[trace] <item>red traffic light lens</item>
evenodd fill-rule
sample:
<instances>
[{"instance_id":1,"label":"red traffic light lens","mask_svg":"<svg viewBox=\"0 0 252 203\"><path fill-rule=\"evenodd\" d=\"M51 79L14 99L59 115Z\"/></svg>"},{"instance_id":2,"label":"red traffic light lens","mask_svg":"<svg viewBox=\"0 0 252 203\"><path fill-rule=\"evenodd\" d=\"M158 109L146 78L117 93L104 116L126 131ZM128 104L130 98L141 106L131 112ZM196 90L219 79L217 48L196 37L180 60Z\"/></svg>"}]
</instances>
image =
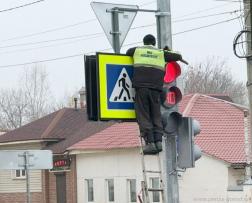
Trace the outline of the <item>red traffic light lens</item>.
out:
<instances>
[{"instance_id":1,"label":"red traffic light lens","mask_svg":"<svg viewBox=\"0 0 252 203\"><path fill-rule=\"evenodd\" d=\"M173 107L175 105L179 102L180 102L182 98L182 94L179 88L175 86L173 86L169 88L165 87L164 86L163 91L161 95L161 102L164 107L169 108Z\"/></svg>"},{"instance_id":2,"label":"red traffic light lens","mask_svg":"<svg viewBox=\"0 0 252 203\"><path fill-rule=\"evenodd\" d=\"M170 105L175 105L176 103L176 93L174 92L168 92L166 95L166 103Z\"/></svg>"},{"instance_id":3,"label":"red traffic light lens","mask_svg":"<svg viewBox=\"0 0 252 203\"><path fill-rule=\"evenodd\" d=\"M165 71L164 82L166 83L170 83L176 80L176 79L181 73L181 69L179 64L174 61L172 62L167 63L167 64L165 68L166 69Z\"/></svg>"}]
</instances>

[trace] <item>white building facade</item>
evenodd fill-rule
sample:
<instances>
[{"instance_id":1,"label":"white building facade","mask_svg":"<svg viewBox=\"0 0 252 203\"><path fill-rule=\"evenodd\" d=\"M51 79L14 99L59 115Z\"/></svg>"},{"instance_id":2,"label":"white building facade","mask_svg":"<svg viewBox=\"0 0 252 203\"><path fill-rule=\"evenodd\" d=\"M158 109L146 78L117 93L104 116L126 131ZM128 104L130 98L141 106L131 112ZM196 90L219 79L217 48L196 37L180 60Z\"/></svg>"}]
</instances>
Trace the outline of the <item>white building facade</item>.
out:
<instances>
[{"instance_id":1,"label":"white building facade","mask_svg":"<svg viewBox=\"0 0 252 203\"><path fill-rule=\"evenodd\" d=\"M113 202L118 203L127 203L140 202L137 196L141 194L141 182L143 178L141 160L141 156L138 148L131 148L129 149L117 149L105 151L72 151L73 154L76 154L77 162L77 195L78 203L109 203ZM244 169L232 169L228 163L204 154L201 159L196 162L196 168L188 169L184 173L180 173L179 180L180 203L223 202L252 202L251 197L251 191L249 187L240 187L236 184L244 178ZM146 160L146 165L148 170L158 170L158 161L156 156L148 156ZM156 183L159 179L159 175L155 174L148 175L149 187L158 187ZM158 191L155 195L150 195L152 202L162 202L161 196ZM229 188L237 188L237 191L229 191Z\"/></svg>"}]
</instances>

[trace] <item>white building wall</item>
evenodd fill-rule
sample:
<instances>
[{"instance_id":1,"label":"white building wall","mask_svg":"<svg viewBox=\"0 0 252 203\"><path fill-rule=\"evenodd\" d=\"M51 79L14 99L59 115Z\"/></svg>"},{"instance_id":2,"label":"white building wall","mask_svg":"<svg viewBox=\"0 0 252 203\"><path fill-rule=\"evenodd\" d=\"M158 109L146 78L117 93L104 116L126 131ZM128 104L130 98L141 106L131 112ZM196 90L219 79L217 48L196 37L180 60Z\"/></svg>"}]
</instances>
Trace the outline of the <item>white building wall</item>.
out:
<instances>
[{"instance_id":1,"label":"white building wall","mask_svg":"<svg viewBox=\"0 0 252 203\"><path fill-rule=\"evenodd\" d=\"M218 202L223 202L222 200L226 199L227 195L228 181L228 166L226 163L210 157L203 155L195 164L195 168L187 169L185 173L182 176L179 181L180 191L180 203L193 203L209 202L213 203Z\"/></svg>"},{"instance_id":2,"label":"white building wall","mask_svg":"<svg viewBox=\"0 0 252 203\"><path fill-rule=\"evenodd\" d=\"M127 183L127 179L137 179L137 193L141 190L142 173L141 158L138 149L126 149L124 150L114 150L92 153L85 153L77 154L77 189L78 203L87 203L87 189L85 183L85 179L93 179L94 183L94 203L108 203L107 196L106 179L114 179L115 189L115 203L129 203ZM203 155L201 159L196 162L195 168L186 170L179 179L180 203L195 203L210 202L212 203L227 202L228 197L234 194L227 191L229 182L230 171L228 169L229 165L224 162L208 156ZM148 170L158 170L157 157L155 156L147 156L146 165ZM152 174L151 178L159 175ZM242 192L238 192L239 194L242 195ZM235 175L237 175L237 170Z\"/></svg>"},{"instance_id":3,"label":"white building wall","mask_svg":"<svg viewBox=\"0 0 252 203\"><path fill-rule=\"evenodd\" d=\"M115 186L115 202L122 203L128 203L127 196L127 179L137 179L137 192L140 192L141 188L142 174L141 158L139 155L139 149L129 149L127 150L113 150L105 152L92 154L77 154L77 185L78 203L87 203L87 197L86 195L87 189L85 186L85 179L93 179L94 183L94 202L99 203L107 203L107 196L106 179L113 178ZM157 157L151 156L145 161L149 165L147 169L154 170L158 170L157 163ZM158 175L152 175L153 178Z\"/></svg>"}]
</instances>

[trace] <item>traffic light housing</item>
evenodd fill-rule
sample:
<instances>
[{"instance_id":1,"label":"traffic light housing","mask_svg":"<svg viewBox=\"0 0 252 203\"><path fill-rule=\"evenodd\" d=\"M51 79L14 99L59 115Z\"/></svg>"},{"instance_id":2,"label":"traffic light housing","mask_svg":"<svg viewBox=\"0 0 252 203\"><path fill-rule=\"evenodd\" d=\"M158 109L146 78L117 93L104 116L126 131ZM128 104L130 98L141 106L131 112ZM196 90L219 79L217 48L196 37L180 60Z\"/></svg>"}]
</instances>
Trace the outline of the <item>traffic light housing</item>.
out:
<instances>
[{"instance_id":1,"label":"traffic light housing","mask_svg":"<svg viewBox=\"0 0 252 203\"><path fill-rule=\"evenodd\" d=\"M195 165L195 161L201 157L201 150L199 146L195 145L194 140L195 136L200 133L200 126L199 122L194 119L190 117L183 117L178 111L178 104L182 99L182 94L180 90L176 85L176 81L177 77L179 77L181 73L181 69L178 63L174 62L171 62L166 65L166 72L164 78L164 84L162 93L161 98L161 109L162 119L164 131L168 136L177 136L177 144L178 166L181 168L193 168Z\"/></svg>"},{"instance_id":2,"label":"traffic light housing","mask_svg":"<svg viewBox=\"0 0 252 203\"><path fill-rule=\"evenodd\" d=\"M181 115L178 111L178 109L177 104L181 101L182 97L182 94L180 90L176 85L176 78L181 74L181 70L179 64L175 62L169 62L171 63L167 63L165 68L166 70L164 78L164 83L163 90L161 96L161 109L162 119L164 130L164 132L168 134L169 135L176 135L177 133L178 128L178 123L181 119Z\"/></svg>"},{"instance_id":3,"label":"traffic light housing","mask_svg":"<svg viewBox=\"0 0 252 203\"><path fill-rule=\"evenodd\" d=\"M195 161L199 159L201 157L202 153L200 147L194 143L195 138L200 132L200 125L198 121L190 117L182 117L178 127L178 155L178 166L181 168L191 168L195 167Z\"/></svg>"}]
</instances>

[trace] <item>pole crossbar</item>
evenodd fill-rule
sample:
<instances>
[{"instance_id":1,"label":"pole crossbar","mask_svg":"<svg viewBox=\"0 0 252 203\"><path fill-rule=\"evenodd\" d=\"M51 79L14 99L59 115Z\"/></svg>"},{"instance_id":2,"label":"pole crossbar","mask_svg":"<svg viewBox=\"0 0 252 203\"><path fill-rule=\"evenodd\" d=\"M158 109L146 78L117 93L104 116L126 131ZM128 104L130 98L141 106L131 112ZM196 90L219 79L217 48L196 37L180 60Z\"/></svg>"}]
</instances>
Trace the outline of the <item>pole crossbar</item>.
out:
<instances>
[{"instance_id":1,"label":"pole crossbar","mask_svg":"<svg viewBox=\"0 0 252 203\"><path fill-rule=\"evenodd\" d=\"M107 9L107 12L116 12L114 11L118 12L122 12L124 11L131 12L153 12L155 13L160 11L158 10L143 9L126 8L119 7L115 7L111 9Z\"/></svg>"}]
</instances>

